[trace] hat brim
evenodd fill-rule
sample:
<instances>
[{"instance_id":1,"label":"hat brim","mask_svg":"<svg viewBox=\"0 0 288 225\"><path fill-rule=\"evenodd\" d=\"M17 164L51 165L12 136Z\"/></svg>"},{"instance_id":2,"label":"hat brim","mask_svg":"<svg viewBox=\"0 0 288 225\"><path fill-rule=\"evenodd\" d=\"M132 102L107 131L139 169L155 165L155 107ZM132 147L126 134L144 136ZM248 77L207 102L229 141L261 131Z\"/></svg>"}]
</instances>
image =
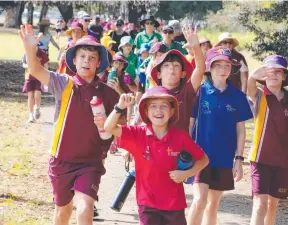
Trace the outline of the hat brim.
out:
<instances>
[{"instance_id":1,"label":"hat brim","mask_svg":"<svg viewBox=\"0 0 288 225\"><path fill-rule=\"evenodd\" d=\"M269 66L270 68L277 68L284 69L286 73L286 79L282 81L282 85L283 87L288 86L288 72L287 68L284 67L279 65L275 65L272 67L271 63ZM266 85L266 81L260 80L256 80L257 82L263 85ZM268 65L265 65L264 63L263 67L268 67Z\"/></svg>"},{"instance_id":2,"label":"hat brim","mask_svg":"<svg viewBox=\"0 0 288 225\"><path fill-rule=\"evenodd\" d=\"M175 124L179 119L179 108L177 99L173 96L164 93L160 95L154 96L147 96L147 91L142 97L139 103L139 113L142 121L147 124L150 124L151 122L147 115L145 107L146 107L146 102L150 99L169 99L172 101L174 108L174 113L170 119L169 120L169 124Z\"/></svg>"},{"instance_id":3,"label":"hat brim","mask_svg":"<svg viewBox=\"0 0 288 225\"><path fill-rule=\"evenodd\" d=\"M42 21L37 24L39 25L55 25L53 23L44 21L43 23Z\"/></svg>"},{"instance_id":4,"label":"hat brim","mask_svg":"<svg viewBox=\"0 0 288 225\"><path fill-rule=\"evenodd\" d=\"M108 67L109 66L108 53L105 47L102 45L96 42L94 43L88 43L90 44L84 43L79 43L68 49L66 53L66 63L69 69L75 73L77 72L76 68L73 62L76 52L75 53L76 48L87 46L88 47L92 47L90 46L96 47L99 49L100 53L100 61L101 61L100 65L97 69L95 74L101 73L101 72L105 71Z\"/></svg>"},{"instance_id":5,"label":"hat brim","mask_svg":"<svg viewBox=\"0 0 288 225\"><path fill-rule=\"evenodd\" d=\"M234 48L239 45L239 43L237 39L235 38L227 38L229 37L225 38L221 40L215 45L213 46L216 47L221 45L221 41L222 42L226 40L233 40L233 46Z\"/></svg>"},{"instance_id":6,"label":"hat brim","mask_svg":"<svg viewBox=\"0 0 288 225\"><path fill-rule=\"evenodd\" d=\"M187 59L180 51L173 49L169 51L161 56L154 67L152 68L151 75L152 78L157 85L161 85L160 79L158 79L158 67L166 58L169 54L175 54L179 56L183 62L184 66L185 76L186 81L188 81L191 77L193 71L193 67L189 61Z\"/></svg>"},{"instance_id":7,"label":"hat brim","mask_svg":"<svg viewBox=\"0 0 288 225\"><path fill-rule=\"evenodd\" d=\"M86 35L85 34L85 33L80 27L78 28L74 28L70 29L65 32L67 36L72 36L72 31L75 29L80 29L82 32L82 36Z\"/></svg>"},{"instance_id":8,"label":"hat brim","mask_svg":"<svg viewBox=\"0 0 288 225\"><path fill-rule=\"evenodd\" d=\"M160 24L157 20L153 19L154 20L147 18L145 19L144 19L140 21L140 25L144 26L146 21L153 21L154 23L154 27L156 27L156 28L160 26Z\"/></svg>"},{"instance_id":9,"label":"hat brim","mask_svg":"<svg viewBox=\"0 0 288 225\"><path fill-rule=\"evenodd\" d=\"M119 45L118 50L121 50L121 46L122 47L127 44L129 44L133 46L134 45L136 45L134 43L126 42L127 43L123 43Z\"/></svg>"}]
</instances>

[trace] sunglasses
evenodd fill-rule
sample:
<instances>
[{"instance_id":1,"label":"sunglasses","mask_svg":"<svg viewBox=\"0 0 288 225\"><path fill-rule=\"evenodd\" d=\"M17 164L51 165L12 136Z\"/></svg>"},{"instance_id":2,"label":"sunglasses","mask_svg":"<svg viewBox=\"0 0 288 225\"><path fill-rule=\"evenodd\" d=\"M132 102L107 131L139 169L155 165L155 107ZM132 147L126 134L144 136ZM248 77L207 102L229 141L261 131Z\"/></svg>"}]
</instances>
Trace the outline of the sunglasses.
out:
<instances>
[{"instance_id":1,"label":"sunglasses","mask_svg":"<svg viewBox=\"0 0 288 225\"><path fill-rule=\"evenodd\" d=\"M88 19L83 20L86 22L90 22L92 20Z\"/></svg>"},{"instance_id":2,"label":"sunglasses","mask_svg":"<svg viewBox=\"0 0 288 225\"><path fill-rule=\"evenodd\" d=\"M166 31L168 30L164 30L163 32L162 30L163 34L173 34L174 32L170 30Z\"/></svg>"},{"instance_id":3,"label":"sunglasses","mask_svg":"<svg viewBox=\"0 0 288 225\"><path fill-rule=\"evenodd\" d=\"M154 25L155 23L151 21L152 22L147 21L146 23L145 21L145 25Z\"/></svg>"},{"instance_id":4,"label":"sunglasses","mask_svg":"<svg viewBox=\"0 0 288 225\"><path fill-rule=\"evenodd\" d=\"M221 43L226 44L233 44L233 41L224 41Z\"/></svg>"},{"instance_id":5,"label":"sunglasses","mask_svg":"<svg viewBox=\"0 0 288 225\"><path fill-rule=\"evenodd\" d=\"M120 27L124 25L121 24L116 24L116 27Z\"/></svg>"}]
</instances>

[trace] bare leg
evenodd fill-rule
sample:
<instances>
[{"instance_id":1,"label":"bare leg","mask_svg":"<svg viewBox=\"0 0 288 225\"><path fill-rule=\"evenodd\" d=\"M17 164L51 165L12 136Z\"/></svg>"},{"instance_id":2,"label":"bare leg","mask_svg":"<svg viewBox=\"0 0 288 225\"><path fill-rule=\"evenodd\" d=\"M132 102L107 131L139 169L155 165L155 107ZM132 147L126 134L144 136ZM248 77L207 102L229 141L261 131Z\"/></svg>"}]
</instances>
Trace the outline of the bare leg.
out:
<instances>
[{"instance_id":1,"label":"bare leg","mask_svg":"<svg viewBox=\"0 0 288 225\"><path fill-rule=\"evenodd\" d=\"M223 194L223 192L221 191L213 190L209 189L208 196L208 202L205 210L204 213L202 225L216 225L217 223L217 213L220 201Z\"/></svg>"},{"instance_id":2,"label":"bare leg","mask_svg":"<svg viewBox=\"0 0 288 225\"><path fill-rule=\"evenodd\" d=\"M69 220L71 216L73 209L73 205L72 200L70 203L65 206L62 207L58 206L55 207L53 222L53 225L69 225Z\"/></svg>"},{"instance_id":3,"label":"bare leg","mask_svg":"<svg viewBox=\"0 0 288 225\"><path fill-rule=\"evenodd\" d=\"M193 184L193 195L194 195L192 204L189 210L187 222L188 225L201 225L204 211L206 207L209 188L210 187L206 184L202 183L197 183Z\"/></svg>"},{"instance_id":4,"label":"bare leg","mask_svg":"<svg viewBox=\"0 0 288 225\"><path fill-rule=\"evenodd\" d=\"M77 224L80 225L93 225L93 216L94 200L93 198L85 194L78 191L75 191L75 199L77 211L76 210L77 220Z\"/></svg>"},{"instance_id":5,"label":"bare leg","mask_svg":"<svg viewBox=\"0 0 288 225\"><path fill-rule=\"evenodd\" d=\"M274 225L275 223L277 211L278 203L279 203L279 199L273 197L269 195L268 198L268 206L267 213L265 217L264 224L267 225Z\"/></svg>"},{"instance_id":6,"label":"bare leg","mask_svg":"<svg viewBox=\"0 0 288 225\"><path fill-rule=\"evenodd\" d=\"M35 101L34 96L34 91L30 91L29 93L28 91L28 109L29 113L33 113L33 109Z\"/></svg>"},{"instance_id":7,"label":"bare leg","mask_svg":"<svg viewBox=\"0 0 288 225\"><path fill-rule=\"evenodd\" d=\"M268 204L268 195L266 194L257 194L259 195L254 195L253 200L253 207L251 219L250 225L264 225L264 220L266 216L267 212Z\"/></svg>"}]
</instances>

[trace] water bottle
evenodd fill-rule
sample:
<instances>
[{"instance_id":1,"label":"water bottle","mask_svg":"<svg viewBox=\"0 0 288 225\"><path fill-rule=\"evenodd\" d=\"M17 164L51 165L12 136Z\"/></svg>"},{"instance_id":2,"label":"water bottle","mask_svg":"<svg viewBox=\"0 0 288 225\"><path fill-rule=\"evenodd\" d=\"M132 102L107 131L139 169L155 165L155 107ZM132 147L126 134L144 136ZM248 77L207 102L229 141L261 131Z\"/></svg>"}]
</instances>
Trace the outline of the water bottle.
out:
<instances>
[{"instance_id":1,"label":"water bottle","mask_svg":"<svg viewBox=\"0 0 288 225\"><path fill-rule=\"evenodd\" d=\"M102 117L106 117L105 109L103 103L102 99L98 98L97 96L93 96L93 97L90 103L92 110L94 116ZM104 140L110 139L112 136L113 135L109 133L104 130L103 128L97 127L99 132L100 138Z\"/></svg>"},{"instance_id":2,"label":"water bottle","mask_svg":"<svg viewBox=\"0 0 288 225\"><path fill-rule=\"evenodd\" d=\"M143 85L145 84L146 80L146 78L145 69L141 69L140 67L139 74L140 84Z\"/></svg>"},{"instance_id":3,"label":"water bottle","mask_svg":"<svg viewBox=\"0 0 288 225\"><path fill-rule=\"evenodd\" d=\"M125 84L130 85L132 83L132 79L130 75L128 73L124 74L124 77L123 77Z\"/></svg>"},{"instance_id":4,"label":"water bottle","mask_svg":"<svg viewBox=\"0 0 288 225\"><path fill-rule=\"evenodd\" d=\"M193 167L194 163L194 161L191 154L189 152L183 151L179 154L179 156L177 162L179 171L180 170L187 170ZM185 180L184 183L188 184L192 184L194 180L194 176L192 177L190 177Z\"/></svg>"},{"instance_id":5,"label":"water bottle","mask_svg":"<svg viewBox=\"0 0 288 225\"><path fill-rule=\"evenodd\" d=\"M117 193L113 200L111 205L111 209L116 210L114 211L120 212L124 204L129 193L135 182L135 170L131 169L127 174L120 187L120 188Z\"/></svg>"},{"instance_id":6,"label":"water bottle","mask_svg":"<svg viewBox=\"0 0 288 225\"><path fill-rule=\"evenodd\" d=\"M112 66L111 71L108 76L107 83L112 79L117 79L117 76L116 69L117 68L113 67Z\"/></svg>"}]
</instances>

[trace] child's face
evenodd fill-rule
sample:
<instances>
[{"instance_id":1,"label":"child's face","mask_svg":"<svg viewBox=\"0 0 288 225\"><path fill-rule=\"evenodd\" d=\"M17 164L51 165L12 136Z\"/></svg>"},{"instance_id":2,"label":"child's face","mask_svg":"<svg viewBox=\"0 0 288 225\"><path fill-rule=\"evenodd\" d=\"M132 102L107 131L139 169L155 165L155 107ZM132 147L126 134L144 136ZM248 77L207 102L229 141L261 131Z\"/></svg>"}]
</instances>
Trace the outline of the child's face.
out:
<instances>
[{"instance_id":1,"label":"child's face","mask_svg":"<svg viewBox=\"0 0 288 225\"><path fill-rule=\"evenodd\" d=\"M177 61L171 62L165 61L167 62L162 63L160 70L160 72L158 75L158 79L162 79L162 85L165 86L178 86L180 82L181 81L179 80L185 76L182 70L182 65L178 62Z\"/></svg>"},{"instance_id":2,"label":"child's face","mask_svg":"<svg viewBox=\"0 0 288 225\"><path fill-rule=\"evenodd\" d=\"M82 36L82 32L81 29L73 29L72 32L72 39L75 41L79 40Z\"/></svg>"},{"instance_id":3,"label":"child's face","mask_svg":"<svg viewBox=\"0 0 288 225\"><path fill-rule=\"evenodd\" d=\"M284 79L285 81L286 75L283 70L284 69L276 68L267 68L266 71L267 78L266 79L266 85L274 87L281 86L283 81Z\"/></svg>"},{"instance_id":4,"label":"child's face","mask_svg":"<svg viewBox=\"0 0 288 225\"><path fill-rule=\"evenodd\" d=\"M127 43L128 44L126 44L123 46L122 47L123 52L128 53L130 53L132 50L132 45Z\"/></svg>"},{"instance_id":5,"label":"child's face","mask_svg":"<svg viewBox=\"0 0 288 225\"><path fill-rule=\"evenodd\" d=\"M124 62L118 61L113 61L113 67L115 67L117 71L122 71L124 67Z\"/></svg>"},{"instance_id":6,"label":"child's face","mask_svg":"<svg viewBox=\"0 0 288 225\"><path fill-rule=\"evenodd\" d=\"M160 52L156 52L156 54L154 54L155 61L156 60L157 60L165 53Z\"/></svg>"},{"instance_id":7,"label":"child's face","mask_svg":"<svg viewBox=\"0 0 288 225\"><path fill-rule=\"evenodd\" d=\"M171 42L173 40L174 34L174 33L171 34L167 32L162 32L162 34L164 42Z\"/></svg>"},{"instance_id":8,"label":"child's face","mask_svg":"<svg viewBox=\"0 0 288 225\"><path fill-rule=\"evenodd\" d=\"M81 48L77 50L76 55L73 60L73 62L76 67L77 72L81 77L86 78L90 78L95 76L95 73L101 62L99 58L99 55L97 51L89 51Z\"/></svg>"},{"instance_id":9,"label":"child's face","mask_svg":"<svg viewBox=\"0 0 288 225\"><path fill-rule=\"evenodd\" d=\"M205 56L207 52L210 48L210 42L207 42L200 44L200 47L203 54Z\"/></svg>"},{"instance_id":10,"label":"child's face","mask_svg":"<svg viewBox=\"0 0 288 225\"><path fill-rule=\"evenodd\" d=\"M152 124L152 125L160 127L164 127L168 125L169 120L173 115L175 110L172 108L168 99L164 99L158 98L160 99L151 99L147 101L147 104L146 113L148 117Z\"/></svg>"},{"instance_id":11,"label":"child's face","mask_svg":"<svg viewBox=\"0 0 288 225\"><path fill-rule=\"evenodd\" d=\"M143 51L141 54L141 58L144 59L146 59L149 55L150 54L146 51Z\"/></svg>"},{"instance_id":12,"label":"child's face","mask_svg":"<svg viewBox=\"0 0 288 225\"><path fill-rule=\"evenodd\" d=\"M229 76L231 72L232 67L231 63L230 63L226 61L215 61L214 63L213 61L210 71L212 76L212 80L222 81L226 81Z\"/></svg>"}]
</instances>

